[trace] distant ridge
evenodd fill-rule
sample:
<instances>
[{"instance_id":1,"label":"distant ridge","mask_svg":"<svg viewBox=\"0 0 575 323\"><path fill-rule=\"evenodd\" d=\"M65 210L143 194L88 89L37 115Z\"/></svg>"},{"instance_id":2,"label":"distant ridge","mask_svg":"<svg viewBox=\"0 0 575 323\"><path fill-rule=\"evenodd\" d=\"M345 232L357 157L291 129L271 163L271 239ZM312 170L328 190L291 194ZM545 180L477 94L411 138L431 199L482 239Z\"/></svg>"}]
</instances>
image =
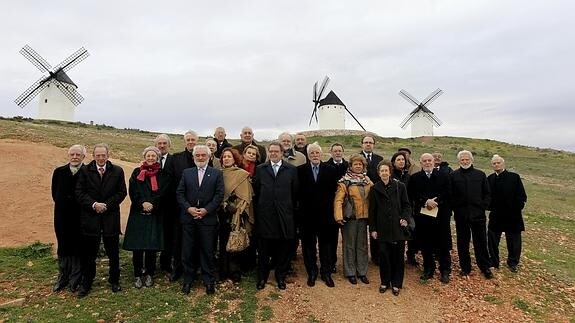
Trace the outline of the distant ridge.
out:
<instances>
[{"instance_id":1,"label":"distant ridge","mask_svg":"<svg viewBox=\"0 0 575 323\"><path fill-rule=\"evenodd\" d=\"M356 130L336 129L326 129L322 130L315 130L296 132L303 134L307 137L322 136L326 137L333 136L349 136L368 135L372 135L378 137L380 136L373 132L368 132L361 130Z\"/></svg>"}]
</instances>

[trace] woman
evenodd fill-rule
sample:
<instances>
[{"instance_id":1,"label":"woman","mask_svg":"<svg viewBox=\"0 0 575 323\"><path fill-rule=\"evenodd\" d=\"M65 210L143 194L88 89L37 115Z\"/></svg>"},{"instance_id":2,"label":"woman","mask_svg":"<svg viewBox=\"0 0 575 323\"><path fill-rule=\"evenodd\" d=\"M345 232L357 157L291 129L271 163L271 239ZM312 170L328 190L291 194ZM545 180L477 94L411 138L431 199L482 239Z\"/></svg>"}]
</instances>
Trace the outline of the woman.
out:
<instances>
[{"instance_id":1,"label":"woman","mask_svg":"<svg viewBox=\"0 0 575 323\"><path fill-rule=\"evenodd\" d=\"M134 286L139 289L144 285L150 288L153 284L153 277L156 266L156 252L164 248L162 208L160 201L169 185L169 177L161 170L161 166L158 162L161 156L160 150L155 147L151 146L144 149L143 153L144 161L139 168L134 170L129 181L129 194L131 202L130 211L123 244L124 249L133 251L132 259L135 279Z\"/></svg>"},{"instance_id":2,"label":"woman","mask_svg":"<svg viewBox=\"0 0 575 323\"><path fill-rule=\"evenodd\" d=\"M339 181L334 203L334 217L336 222L343 227L342 232L344 267L344 274L351 284L357 284L357 277L365 284L370 283L367 277L368 261L367 232L368 216L368 198L370 190L373 184L370 178L365 175L367 168L367 161L362 155L351 155L349 162L349 167L346 173ZM344 200L348 200L353 205L351 213L347 212L344 213Z\"/></svg>"},{"instance_id":3,"label":"woman","mask_svg":"<svg viewBox=\"0 0 575 323\"><path fill-rule=\"evenodd\" d=\"M410 175L409 174L409 169L410 167L408 159L404 151L400 151L402 152L397 152L393 155L391 159L391 163L393 166L392 173L392 177L398 180L402 183L407 187L409 180Z\"/></svg>"},{"instance_id":4,"label":"woman","mask_svg":"<svg viewBox=\"0 0 575 323\"><path fill-rule=\"evenodd\" d=\"M254 176L256 167L259 162L260 156L258 148L254 145L249 145L244 148L243 155L243 159L241 163L241 168L245 170L250 174L250 178Z\"/></svg>"},{"instance_id":5,"label":"woman","mask_svg":"<svg viewBox=\"0 0 575 323\"><path fill-rule=\"evenodd\" d=\"M221 207L218 211L219 223L219 267L220 281L228 277L234 282L240 282L241 278L240 265L240 260L244 252L227 252L226 247L230 233L235 228L235 224L241 222L245 229L250 233L254 220L251 203L253 193L249 173L241 168L237 167L239 156L236 150L228 147L223 150L220 159L223 174L224 184L224 201Z\"/></svg>"},{"instance_id":6,"label":"woman","mask_svg":"<svg viewBox=\"0 0 575 323\"><path fill-rule=\"evenodd\" d=\"M404 259L405 241L409 239L409 230L408 226L411 210L406 188L404 184L397 180L392 178L392 171L393 167L389 161L384 160L378 164L377 170L381 180L374 185L369 198L369 227L373 238L377 240L379 249L379 260L381 285L378 292L383 293L391 286L393 294L397 296L402 288L404 273Z\"/></svg>"},{"instance_id":7,"label":"woman","mask_svg":"<svg viewBox=\"0 0 575 323\"><path fill-rule=\"evenodd\" d=\"M215 154L217 150L217 143L214 139L210 138L207 138L205 144L209 149L211 154L208 163L209 166L219 169L221 169L221 164L219 159L215 157Z\"/></svg>"}]
</instances>

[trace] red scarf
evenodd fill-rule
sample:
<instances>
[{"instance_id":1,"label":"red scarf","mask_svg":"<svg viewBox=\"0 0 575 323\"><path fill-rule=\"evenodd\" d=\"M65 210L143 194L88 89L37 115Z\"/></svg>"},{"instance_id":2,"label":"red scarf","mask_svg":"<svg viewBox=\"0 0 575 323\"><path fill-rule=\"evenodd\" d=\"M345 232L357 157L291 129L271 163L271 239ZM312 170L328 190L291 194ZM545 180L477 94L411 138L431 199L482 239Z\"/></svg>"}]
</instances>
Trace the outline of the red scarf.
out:
<instances>
[{"instance_id":1,"label":"red scarf","mask_svg":"<svg viewBox=\"0 0 575 323\"><path fill-rule=\"evenodd\" d=\"M250 178L254 176L255 172L256 165L255 162L244 160L242 168L247 171L250 175Z\"/></svg>"},{"instance_id":2,"label":"red scarf","mask_svg":"<svg viewBox=\"0 0 575 323\"><path fill-rule=\"evenodd\" d=\"M144 162L140 167L140 172L138 176L137 175L137 180L142 181L144 181L146 177L149 177L151 183L152 191L155 192L158 190L158 187L156 175L159 171L161 167L159 163L155 163L151 165L148 165L148 164Z\"/></svg>"}]
</instances>

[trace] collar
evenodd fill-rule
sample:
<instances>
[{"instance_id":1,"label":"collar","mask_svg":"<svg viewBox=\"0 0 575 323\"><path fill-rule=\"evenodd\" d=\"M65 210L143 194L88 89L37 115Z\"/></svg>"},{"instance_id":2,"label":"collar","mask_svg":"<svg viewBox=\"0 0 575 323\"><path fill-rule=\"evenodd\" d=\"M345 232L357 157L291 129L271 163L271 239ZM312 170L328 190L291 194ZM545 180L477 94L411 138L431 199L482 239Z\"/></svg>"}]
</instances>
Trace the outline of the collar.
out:
<instances>
[{"instance_id":1,"label":"collar","mask_svg":"<svg viewBox=\"0 0 575 323\"><path fill-rule=\"evenodd\" d=\"M273 167L274 165L278 165L276 166L281 167L282 165L282 160L280 159L277 163L273 163L275 162L270 161L270 165Z\"/></svg>"}]
</instances>

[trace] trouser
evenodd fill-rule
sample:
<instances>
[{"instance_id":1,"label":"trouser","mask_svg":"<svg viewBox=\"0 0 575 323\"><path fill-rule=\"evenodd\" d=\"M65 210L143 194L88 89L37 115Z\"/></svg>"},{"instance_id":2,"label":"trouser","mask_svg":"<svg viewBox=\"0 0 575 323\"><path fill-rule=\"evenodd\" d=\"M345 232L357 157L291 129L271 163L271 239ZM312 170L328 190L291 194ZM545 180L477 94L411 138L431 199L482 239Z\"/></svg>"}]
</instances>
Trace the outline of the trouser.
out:
<instances>
[{"instance_id":1,"label":"trouser","mask_svg":"<svg viewBox=\"0 0 575 323\"><path fill-rule=\"evenodd\" d=\"M508 254L507 263L508 266L518 266L521 254L522 245L522 241L521 232L518 232L505 232L506 243L507 247ZM491 262L491 265L498 268L500 263L499 252L499 245L502 233L497 231L488 230L488 243Z\"/></svg>"},{"instance_id":2,"label":"trouser","mask_svg":"<svg viewBox=\"0 0 575 323\"><path fill-rule=\"evenodd\" d=\"M333 247L331 250L331 254L330 256L332 260L333 266L332 270L333 269L335 269L337 262L337 249L339 242L340 228L339 226L335 226L335 228L330 233L330 242Z\"/></svg>"},{"instance_id":3,"label":"trouser","mask_svg":"<svg viewBox=\"0 0 575 323\"><path fill-rule=\"evenodd\" d=\"M435 263L435 259L437 259L439 263L439 269L441 273L451 273L451 259L450 250L452 250L450 220L450 216L439 215L436 219L428 216L420 218L419 231L419 237L421 242L424 271L433 273L436 267Z\"/></svg>"},{"instance_id":4,"label":"trouser","mask_svg":"<svg viewBox=\"0 0 575 323\"><path fill-rule=\"evenodd\" d=\"M96 260L100 245L100 240L103 240L105 251L109 261L109 274L108 283L115 284L119 283L120 274L119 259L119 235L107 236L91 236L83 235L83 245L84 251L81 257L81 265L83 278L82 283L87 289L91 288L96 272Z\"/></svg>"},{"instance_id":5,"label":"trouser","mask_svg":"<svg viewBox=\"0 0 575 323\"><path fill-rule=\"evenodd\" d=\"M382 285L391 286L399 288L402 288L404 277L404 263L405 241L398 241L390 242L378 240L378 247L380 260L379 265L380 279Z\"/></svg>"},{"instance_id":6,"label":"trouser","mask_svg":"<svg viewBox=\"0 0 575 323\"><path fill-rule=\"evenodd\" d=\"M132 260L134 272L134 277L139 277L143 274L153 276L155 272L156 268L156 262L157 252L150 250L134 250L132 253Z\"/></svg>"},{"instance_id":7,"label":"trouser","mask_svg":"<svg viewBox=\"0 0 575 323\"><path fill-rule=\"evenodd\" d=\"M78 286L81 280L81 264L80 257L76 256L58 256L58 266L59 268L58 283L63 286L70 284L71 288L74 288Z\"/></svg>"},{"instance_id":8,"label":"trouser","mask_svg":"<svg viewBox=\"0 0 575 323\"><path fill-rule=\"evenodd\" d=\"M240 252L233 252L233 253L226 251L227 244L231 230L231 225L220 218L220 224L218 230L218 242L219 240L218 251L219 279L222 280L233 275L240 275L240 261L243 254L245 250Z\"/></svg>"},{"instance_id":9,"label":"trouser","mask_svg":"<svg viewBox=\"0 0 575 323\"><path fill-rule=\"evenodd\" d=\"M182 253L181 258L182 262L184 283L191 283L194 281L197 268L201 268L202 278L205 285L215 284L215 271L216 267L215 250L217 235L217 225L200 225L196 223L182 225ZM195 251L199 253L199 257L194 256Z\"/></svg>"},{"instance_id":10,"label":"trouser","mask_svg":"<svg viewBox=\"0 0 575 323\"><path fill-rule=\"evenodd\" d=\"M160 266L162 270L172 271L172 259L178 253L174 253L174 247L175 243L174 239L175 223L173 222L179 222L177 218L175 218L177 212L172 212L168 213L165 213L163 217L164 233L164 248L160 254Z\"/></svg>"},{"instance_id":11,"label":"trouser","mask_svg":"<svg viewBox=\"0 0 575 323\"><path fill-rule=\"evenodd\" d=\"M172 246L172 262L171 269L172 267L172 272L178 274L183 272L182 255L183 250L182 249L182 243L183 227L179 220L180 219L176 219L173 224L173 230L172 235L173 239Z\"/></svg>"},{"instance_id":12,"label":"trouser","mask_svg":"<svg viewBox=\"0 0 575 323\"><path fill-rule=\"evenodd\" d=\"M473 237L473 244L476 261L479 268L483 273L490 268L490 263L487 245L486 220L483 219L471 221L467 219L456 219L457 247L460 266L462 271L467 272L471 272L471 261L469 248L471 238Z\"/></svg>"},{"instance_id":13,"label":"trouser","mask_svg":"<svg viewBox=\"0 0 575 323\"><path fill-rule=\"evenodd\" d=\"M407 240L407 249L405 252L407 259L414 259L419 250L423 251L422 240L419 234L419 229L422 225L420 222L423 220L425 223L425 219L418 213L412 215L415 223L415 227L411 235L412 240Z\"/></svg>"},{"instance_id":14,"label":"trouser","mask_svg":"<svg viewBox=\"0 0 575 323\"><path fill-rule=\"evenodd\" d=\"M333 231L337 230L336 225L327 225L321 228L307 227L302 228L302 248L305 268L309 276L318 274L317 257L318 248L319 249L320 273L322 277L330 274L334 266L334 262L331 256L337 245L333 245Z\"/></svg>"},{"instance_id":15,"label":"trouser","mask_svg":"<svg viewBox=\"0 0 575 323\"><path fill-rule=\"evenodd\" d=\"M344 267L344 274L346 277L355 276L363 276L367 275L368 263L367 229L367 219L354 219L346 222L342 230L343 255Z\"/></svg>"},{"instance_id":16,"label":"trouser","mask_svg":"<svg viewBox=\"0 0 575 323\"><path fill-rule=\"evenodd\" d=\"M270 269L270 263L274 263L274 268L276 281L284 281L288 272L290 260L290 247L293 243L293 239L274 239L260 238L259 242L257 271L258 281L267 281L269 276Z\"/></svg>"}]
</instances>

